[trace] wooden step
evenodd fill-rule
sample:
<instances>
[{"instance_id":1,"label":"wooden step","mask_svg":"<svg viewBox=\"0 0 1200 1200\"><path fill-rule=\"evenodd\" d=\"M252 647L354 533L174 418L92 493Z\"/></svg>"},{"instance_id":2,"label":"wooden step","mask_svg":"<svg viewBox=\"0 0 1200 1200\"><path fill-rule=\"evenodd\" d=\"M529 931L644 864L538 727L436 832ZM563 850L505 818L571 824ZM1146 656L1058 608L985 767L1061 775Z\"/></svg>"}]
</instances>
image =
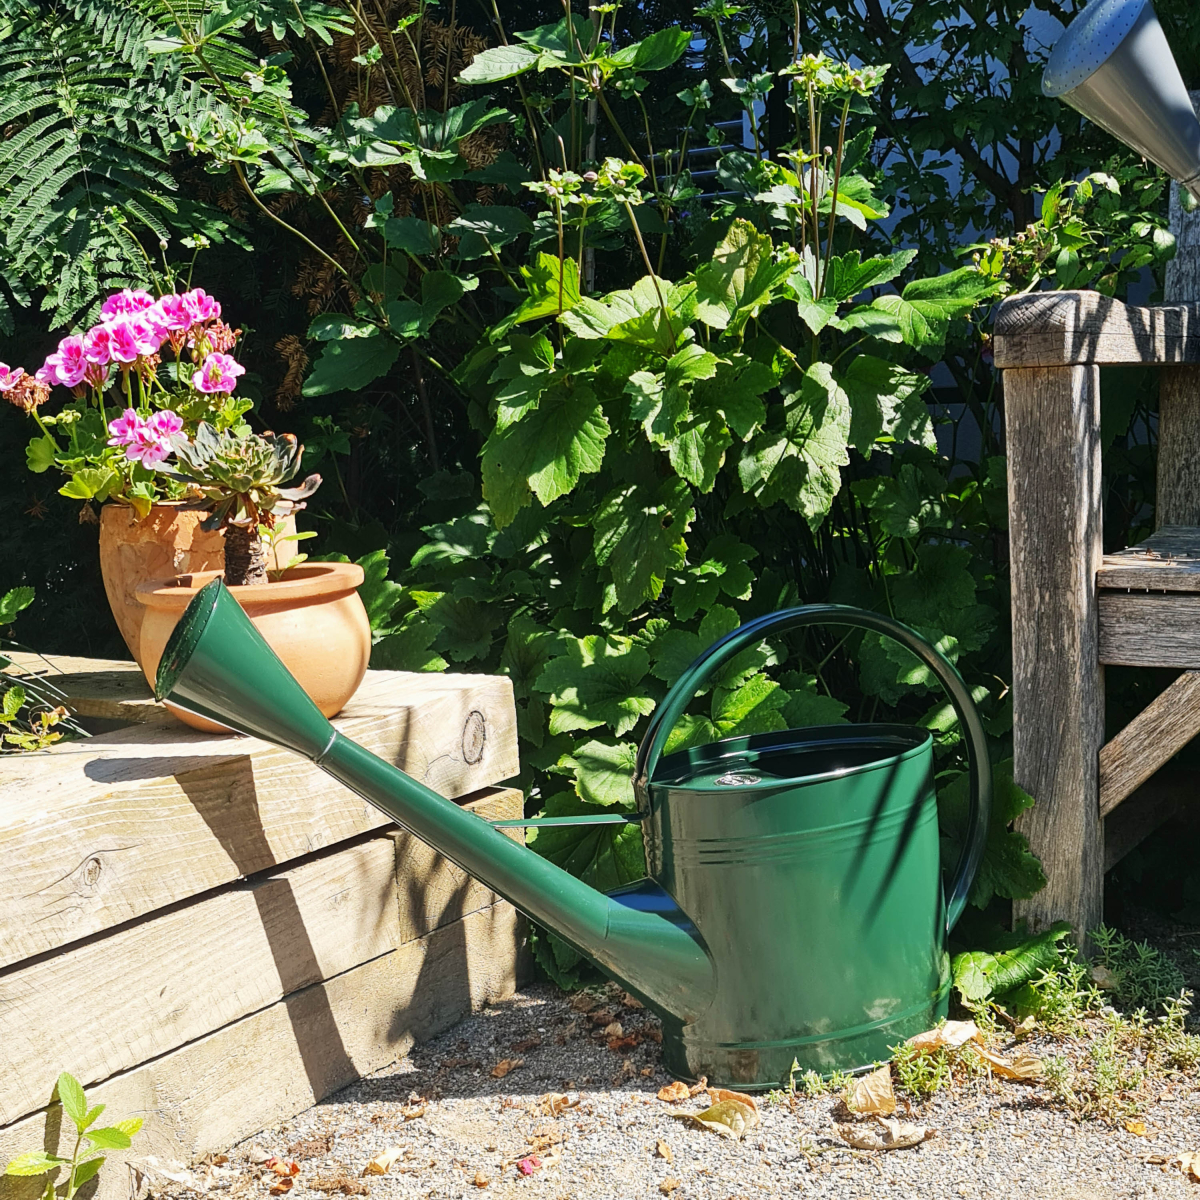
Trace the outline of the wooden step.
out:
<instances>
[{"instance_id":1,"label":"wooden step","mask_svg":"<svg viewBox=\"0 0 1200 1200\"><path fill-rule=\"evenodd\" d=\"M1097 587L1103 590L1125 590L1149 592L1200 592L1200 528L1189 526L1165 526L1137 546L1106 555L1097 573Z\"/></svg>"}]
</instances>

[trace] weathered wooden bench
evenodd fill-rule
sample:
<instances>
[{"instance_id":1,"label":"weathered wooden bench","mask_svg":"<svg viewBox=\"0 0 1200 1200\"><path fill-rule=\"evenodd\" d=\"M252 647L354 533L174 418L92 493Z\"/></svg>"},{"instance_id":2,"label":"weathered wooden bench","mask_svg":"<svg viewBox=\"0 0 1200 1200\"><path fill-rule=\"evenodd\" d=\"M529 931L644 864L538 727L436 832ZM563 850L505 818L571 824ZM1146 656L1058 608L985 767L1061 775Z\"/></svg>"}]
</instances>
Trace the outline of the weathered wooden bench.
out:
<instances>
[{"instance_id":1,"label":"weathered wooden bench","mask_svg":"<svg viewBox=\"0 0 1200 1200\"><path fill-rule=\"evenodd\" d=\"M995 327L995 365L1002 370L1008 458L1013 635L1014 776L1037 802L1018 823L1044 864L1049 883L1038 895L1015 906L1035 929L1064 918L1083 936L1103 919L1103 874L1195 793L1195 784L1176 768L1160 769L1200 731L1200 303L1200 219L1181 213L1176 198L1171 219L1181 250L1168 269L1166 294L1182 303L1135 308L1090 292L1040 293L1008 299L1000 308ZM1100 366L1139 365L1161 368L1155 534L1140 545L1105 556L1102 545ZM1108 665L1180 668L1179 679L1110 741L1105 741L1104 668Z\"/></svg>"},{"instance_id":2,"label":"weathered wooden bench","mask_svg":"<svg viewBox=\"0 0 1200 1200\"><path fill-rule=\"evenodd\" d=\"M522 963L522 921L507 904L306 761L250 738L192 733L154 703L134 664L58 659L53 679L82 718L111 723L110 731L38 754L0 757L0 1164L23 1150L54 1147L59 1113L45 1114L59 1070L71 1070L113 1117L142 1116L146 1126L129 1151L113 1155L100 1178L101 1196L112 1200L129 1194L125 1157L192 1160L294 1114L362 1075L382 1068L474 1007L511 995ZM511 681L502 677L373 672L336 723L343 732L484 818L521 817L521 794L495 785L519 773ZM23 1180L0 1180L0 1197L24 1197Z\"/></svg>"}]
</instances>

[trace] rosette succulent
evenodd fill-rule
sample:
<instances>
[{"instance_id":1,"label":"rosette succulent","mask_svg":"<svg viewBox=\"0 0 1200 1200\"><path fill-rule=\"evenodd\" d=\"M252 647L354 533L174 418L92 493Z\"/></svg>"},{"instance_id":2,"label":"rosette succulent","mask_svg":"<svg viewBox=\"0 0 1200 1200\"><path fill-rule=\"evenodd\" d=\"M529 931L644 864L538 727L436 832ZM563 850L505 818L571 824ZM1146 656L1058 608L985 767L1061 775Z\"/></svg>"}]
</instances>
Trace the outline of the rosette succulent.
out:
<instances>
[{"instance_id":1,"label":"rosette succulent","mask_svg":"<svg viewBox=\"0 0 1200 1200\"><path fill-rule=\"evenodd\" d=\"M260 526L271 529L277 521L298 511L322 483L319 474L310 475L298 487L284 487L298 473L303 448L294 435L216 429L206 422L201 422L193 439L178 435L171 440L175 461L169 468L160 468L160 473L199 491L203 499L196 502L209 509L211 515L203 523L204 529L225 531L225 582L230 586L268 583L266 559Z\"/></svg>"}]
</instances>

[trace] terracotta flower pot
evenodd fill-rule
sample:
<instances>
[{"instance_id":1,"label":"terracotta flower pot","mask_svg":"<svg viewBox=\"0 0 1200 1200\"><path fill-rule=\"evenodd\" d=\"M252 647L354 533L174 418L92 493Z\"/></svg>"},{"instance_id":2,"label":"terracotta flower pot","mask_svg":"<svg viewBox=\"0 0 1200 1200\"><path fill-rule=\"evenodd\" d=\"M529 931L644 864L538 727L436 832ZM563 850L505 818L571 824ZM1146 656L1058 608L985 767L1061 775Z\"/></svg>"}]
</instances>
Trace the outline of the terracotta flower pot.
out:
<instances>
[{"instance_id":1,"label":"terracotta flower pot","mask_svg":"<svg viewBox=\"0 0 1200 1200\"><path fill-rule=\"evenodd\" d=\"M209 514L173 503L156 504L142 520L129 505L109 503L100 508L100 565L107 598L121 634L134 659L140 663L140 633L146 609L137 599L137 588L145 582L208 571L218 572L224 569L224 537L220 531L208 532L200 526ZM277 555L286 562L296 551L295 542L284 542ZM283 522L285 532L294 532L294 517ZM268 566L275 567L279 564L268 554Z\"/></svg>"},{"instance_id":2,"label":"terracotta flower pot","mask_svg":"<svg viewBox=\"0 0 1200 1200\"><path fill-rule=\"evenodd\" d=\"M182 510L178 504L154 505L145 519L139 519L134 509L125 504L109 503L100 508L100 566L107 597L119 630L134 659L139 661L140 632L146 610L136 597L137 588L146 581L203 571L218 571L224 568L224 541L221 532L206 532L199 527L208 514L194 510Z\"/></svg>"},{"instance_id":3,"label":"terracotta flower pot","mask_svg":"<svg viewBox=\"0 0 1200 1200\"><path fill-rule=\"evenodd\" d=\"M366 612L356 589L363 582L363 570L356 563L305 563L286 572L282 579L263 585L230 588L261 634L321 710L329 718L341 710L360 685L369 664L371 634ZM170 635L193 595L220 572L210 570L141 584L135 592L146 613L141 629L140 664L152 687L161 656ZM224 731L222 726L173 709L181 721L201 731Z\"/></svg>"}]
</instances>

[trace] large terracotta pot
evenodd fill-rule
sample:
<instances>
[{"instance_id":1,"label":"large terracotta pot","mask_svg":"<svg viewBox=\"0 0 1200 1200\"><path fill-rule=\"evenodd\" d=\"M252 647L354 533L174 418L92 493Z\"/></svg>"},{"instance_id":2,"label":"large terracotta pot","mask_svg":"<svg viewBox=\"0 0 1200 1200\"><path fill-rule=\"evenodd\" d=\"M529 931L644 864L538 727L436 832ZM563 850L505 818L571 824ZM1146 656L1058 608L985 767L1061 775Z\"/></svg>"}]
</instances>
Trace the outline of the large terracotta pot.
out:
<instances>
[{"instance_id":1,"label":"large terracotta pot","mask_svg":"<svg viewBox=\"0 0 1200 1200\"><path fill-rule=\"evenodd\" d=\"M134 509L125 504L109 503L100 508L100 566L107 597L119 630L134 659L139 661L140 632L146 610L136 597L137 588L147 581L196 572L222 570L224 566L224 540L221 532L206 532L199 527L208 514L195 510L185 510L176 504L154 505L145 519L139 519Z\"/></svg>"},{"instance_id":2,"label":"large terracotta pot","mask_svg":"<svg viewBox=\"0 0 1200 1200\"><path fill-rule=\"evenodd\" d=\"M234 587L230 589L265 639L327 718L340 711L358 688L367 669L371 647L370 625L357 588L363 581L363 570L355 563L306 563L287 571L281 579L264 585ZM145 582L135 592L146 613L141 628L140 664L151 687L168 638L192 597L220 571L203 571L168 579ZM174 709L180 719L194 728L209 731L224 731L222 726Z\"/></svg>"},{"instance_id":3,"label":"large terracotta pot","mask_svg":"<svg viewBox=\"0 0 1200 1200\"><path fill-rule=\"evenodd\" d=\"M137 600L137 589L143 582L208 571L218 572L224 569L224 537L220 531L207 532L200 527L209 514L203 511L183 508L178 502L153 505L147 517L139 519L133 507L112 502L100 508L100 566L107 597L120 632L134 659L140 663L140 634L146 608ZM285 563L297 550L294 541L280 544L278 555ZM283 522L285 532L294 532L294 517ZM276 557L268 553L268 567L277 567Z\"/></svg>"}]
</instances>

